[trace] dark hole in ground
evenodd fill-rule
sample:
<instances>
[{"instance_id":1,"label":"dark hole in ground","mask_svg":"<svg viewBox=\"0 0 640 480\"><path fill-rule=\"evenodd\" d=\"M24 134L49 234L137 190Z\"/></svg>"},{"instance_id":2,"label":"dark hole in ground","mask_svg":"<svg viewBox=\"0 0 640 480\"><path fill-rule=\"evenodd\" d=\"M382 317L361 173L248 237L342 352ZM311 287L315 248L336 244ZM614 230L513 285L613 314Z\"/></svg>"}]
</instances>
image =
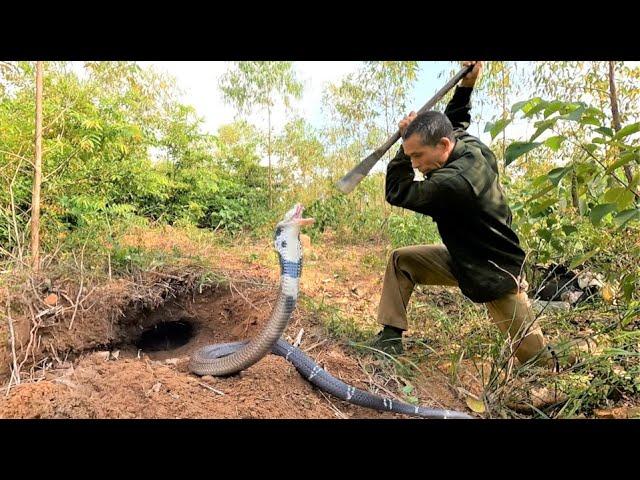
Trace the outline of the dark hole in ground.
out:
<instances>
[{"instance_id":1,"label":"dark hole in ground","mask_svg":"<svg viewBox=\"0 0 640 480\"><path fill-rule=\"evenodd\" d=\"M163 322L156 324L143 332L138 339L134 343L138 349L147 352L152 352L172 350L182 346L188 343L194 335L194 325L188 321L183 320L168 322Z\"/></svg>"}]
</instances>

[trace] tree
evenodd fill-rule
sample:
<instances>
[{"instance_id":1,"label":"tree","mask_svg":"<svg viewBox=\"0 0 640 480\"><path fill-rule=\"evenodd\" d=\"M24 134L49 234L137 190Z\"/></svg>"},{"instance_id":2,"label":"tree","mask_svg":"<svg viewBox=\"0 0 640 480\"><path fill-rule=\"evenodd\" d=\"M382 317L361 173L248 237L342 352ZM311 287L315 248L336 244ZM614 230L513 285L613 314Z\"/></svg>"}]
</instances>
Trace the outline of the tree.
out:
<instances>
[{"instance_id":1,"label":"tree","mask_svg":"<svg viewBox=\"0 0 640 480\"><path fill-rule=\"evenodd\" d=\"M268 161L269 207L271 208L273 201L272 197L271 124L271 114L277 100L281 100L288 108L291 98L300 99L304 87L297 80L293 71L293 66L292 62L245 61L247 62L237 62L220 80L219 85L225 101L233 105L242 113L248 113L253 107L258 107L267 111L268 127Z\"/></svg>"},{"instance_id":2,"label":"tree","mask_svg":"<svg viewBox=\"0 0 640 480\"><path fill-rule=\"evenodd\" d=\"M414 61L390 61L374 62L370 61L365 63L360 77L365 79L367 87L371 90L372 94L371 98L372 106L376 113L383 121L385 136L391 135L396 130L399 119L408 113L406 104L410 90L417 78L418 63Z\"/></svg>"},{"instance_id":3,"label":"tree","mask_svg":"<svg viewBox=\"0 0 640 480\"><path fill-rule=\"evenodd\" d=\"M327 191L328 183L327 179L328 167L324 152L324 147L316 130L302 118L295 118L285 125L282 134L276 139L275 143L280 151L286 151L287 155L282 160L278 174L281 184L286 186L285 194L287 205L292 200L292 196L304 203L310 203L317 199L323 191Z\"/></svg>"},{"instance_id":4,"label":"tree","mask_svg":"<svg viewBox=\"0 0 640 480\"><path fill-rule=\"evenodd\" d=\"M340 177L353 167L357 160L362 158L376 148L392 133L396 130L397 123L407 112L406 103L410 90L417 78L417 62L403 62L386 61L382 62L365 62L359 70L346 76L338 84L329 84L323 95L323 105L328 109L332 123L325 133L331 146L329 155L335 159L331 163L335 175ZM376 196L380 200L381 208L386 210L388 206L384 199L384 190L380 190ZM387 160L395 153L395 149L391 149L387 154ZM361 201L360 210L364 207Z\"/></svg>"},{"instance_id":5,"label":"tree","mask_svg":"<svg viewBox=\"0 0 640 480\"><path fill-rule=\"evenodd\" d=\"M608 64L609 68L609 83L611 106L613 127L616 132L620 131L622 127L621 124L615 78L615 62L609 60ZM623 167L625 175L629 184L631 184L633 180L633 173L630 165L626 163Z\"/></svg>"},{"instance_id":6,"label":"tree","mask_svg":"<svg viewBox=\"0 0 640 480\"><path fill-rule=\"evenodd\" d=\"M489 123L489 130L495 126L507 125L509 118L509 112L508 108L513 102L513 95L518 93L521 82L515 81L516 73L516 62L498 61L492 61L486 63L484 71L476 88L482 95L478 95L481 109L485 101L485 95L492 106L499 105L499 112L494 119L494 123ZM506 151L506 128L502 128L501 148L502 158L504 158ZM496 136L492 134L492 139Z\"/></svg>"},{"instance_id":7,"label":"tree","mask_svg":"<svg viewBox=\"0 0 640 480\"><path fill-rule=\"evenodd\" d=\"M214 156L217 164L223 169L251 188L264 190L265 186L264 177L264 167L260 165L260 158L258 150L263 143L259 130L253 125L243 120L220 126L217 133L217 150Z\"/></svg>"},{"instance_id":8,"label":"tree","mask_svg":"<svg viewBox=\"0 0 640 480\"><path fill-rule=\"evenodd\" d=\"M40 217L40 202L42 153L42 105L43 83L43 62L39 61L36 64L36 98L35 121L35 151L34 174L32 201L31 228L31 242L32 266L35 271L39 271L39 239Z\"/></svg>"},{"instance_id":9,"label":"tree","mask_svg":"<svg viewBox=\"0 0 640 480\"><path fill-rule=\"evenodd\" d=\"M522 112L525 119L541 119L534 123L536 130L528 141L515 141L507 147L505 162L509 165L527 152L548 149L556 158L556 163L546 168L546 172L531 178L521 177L521 201L514 204L514 210L519 220L519 229L525 237L537 244L531 246L540 260L546 261L560 254L574 257L569 267L573 268L603 250L600 260L603 264L620 255L614 250L608 251L610 238L627 227L631 233L636 228L640 219L640 195L637 190L638 177L630 182L620 175L623 166L639 161L640 148L631 136L640 131L640 122L629 123L616 132L610 126L610 119L604 111L583 101L543 100L539 96L513 105L512 113ZM623 285L630 285L638 276L624 274L619 280ZM580 207L578 216L570 215L567 209L569 202ZM619 264L609 272L616 278L622 271ZM542 140L541 134L551 130L555 135ZM568 188L565 178L572 180ZM584 222L583 215L588 216L588 222ZM535 164L541 161L535 157ZM566 153L560 153L561 147Z\"/></svg>"},{"instance_id":10,"label":"tree","mask_svg":"<svg viewBox=\"0 0 640 480\"><path fill-rule=\"evenodd\" d=\"M111 221L133 213L153 219L170 221L180 215L171 213L189 209L176 194L178 182L197 169L198 180L211 175L210 183L215 183L214 172L207 168L213 160L214 139L200 132L200 122L192 108L179 104L171 79L128 62L93 62L85 65L85 75L79 76L69 62L47 62L43 83L41 144L42 170L40 202L33 200L35 151L33 113L35 109L35 62L16 62L0 68L0 125L0 256L22 260L22 245L29 245L29 234L36 234L30 217L39 203L40 213L38 243L40 254L65 242L74 242L84 235L93 235ZM177 171L184 169L191 170L173 181ZM159 168L158 160L167 159L167 168ZM203 187L198 202L210 192Z\"/></svg>"},{"instance_id":11,"label":"tree","mask_svg":"<svg viewBox=\"0 0 640 480\"><path fill-rule=\"evenodd\" d=\"M346 76L338 83L328 85L323 94L323 104L328 110L331 119L335 146L339 149L347 148L355 142L360 150L358 156L363 156L370 148L376 148L381 141L396 130L397 123L407 110L406 104L410 89L417 79L417 62L403 62L385 61L383 62L365 62L359 70Z\"/></svg>"}]
</instances>

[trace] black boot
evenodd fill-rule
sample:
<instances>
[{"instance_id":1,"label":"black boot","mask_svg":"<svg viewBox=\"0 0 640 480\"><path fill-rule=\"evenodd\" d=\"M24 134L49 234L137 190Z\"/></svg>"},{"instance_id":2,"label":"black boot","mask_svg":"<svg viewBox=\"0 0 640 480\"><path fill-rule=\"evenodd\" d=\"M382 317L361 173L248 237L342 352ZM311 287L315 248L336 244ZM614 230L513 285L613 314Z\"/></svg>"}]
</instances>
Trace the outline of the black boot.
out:
<instances>
[{"instance_id":1,"label":"black boot","mask_svg":"<svg viewBox=\"0 0 640 480\"><path fill-rule=\"evenodd\" d=\"M373 339L368 342L368 346L384 352L391 355L398 355L403 353L402 336L403 330L389 325L385 325L382 331L379 332Z\"/></svg>"}]
</instances>

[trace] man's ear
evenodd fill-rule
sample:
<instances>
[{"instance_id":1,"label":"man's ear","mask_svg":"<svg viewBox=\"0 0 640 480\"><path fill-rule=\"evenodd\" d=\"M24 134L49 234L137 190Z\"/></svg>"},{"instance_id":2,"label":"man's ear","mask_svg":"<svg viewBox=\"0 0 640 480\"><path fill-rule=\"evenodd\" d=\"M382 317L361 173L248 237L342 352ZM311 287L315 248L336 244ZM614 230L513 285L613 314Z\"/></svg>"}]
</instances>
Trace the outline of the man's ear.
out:
<instances>
[{"instance_id":1,"label":"man's ear","mask_svg":"<svg viewBox=\"0 0 640 480\"><path fill-rule=\"evenodd\" d=\"M445 150L450 149L454 142L447 137L442 137L438 142L442 147Z\"/></svg>"}]
</instances>

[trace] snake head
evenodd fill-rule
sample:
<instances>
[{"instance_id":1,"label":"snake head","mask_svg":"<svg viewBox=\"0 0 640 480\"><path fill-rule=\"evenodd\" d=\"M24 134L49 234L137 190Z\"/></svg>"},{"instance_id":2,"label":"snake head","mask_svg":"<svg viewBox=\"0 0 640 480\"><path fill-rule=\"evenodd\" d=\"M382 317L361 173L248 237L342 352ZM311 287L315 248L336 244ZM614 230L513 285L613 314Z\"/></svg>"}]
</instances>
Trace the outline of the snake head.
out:
<instances>
[{"instance_id":1,"label":"snake head","mask_svg":"<svg viewBox=\"0 0 640 480\"><path fill-rule=\"evenodd\" d=\"M276 226L284 229L285 228L295 226L299 228L315 223L315 219L311 218L303 218L302 215L304 208L301 203L296 203L293 208L286 213L281 221Z\"/></svg>"},{"instance_id":2,"label":"snake head","mask_svg":"<svg viewBox=\"0 0 640 480\"><path fill-rule=\"evenodd\" d=\"M315 220L312 218L303 218L302 214L304 207L298 203L290 210L285 214L283 219L277 224L274 237L274 247L283 258L293 261L297 261L302 256L302 247L299 238L300 229L305 226L312 224Z\"/></svg>"}]
</instances>

